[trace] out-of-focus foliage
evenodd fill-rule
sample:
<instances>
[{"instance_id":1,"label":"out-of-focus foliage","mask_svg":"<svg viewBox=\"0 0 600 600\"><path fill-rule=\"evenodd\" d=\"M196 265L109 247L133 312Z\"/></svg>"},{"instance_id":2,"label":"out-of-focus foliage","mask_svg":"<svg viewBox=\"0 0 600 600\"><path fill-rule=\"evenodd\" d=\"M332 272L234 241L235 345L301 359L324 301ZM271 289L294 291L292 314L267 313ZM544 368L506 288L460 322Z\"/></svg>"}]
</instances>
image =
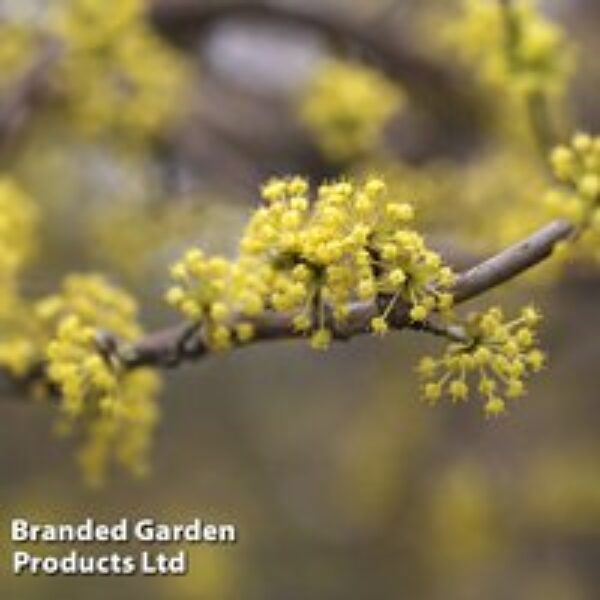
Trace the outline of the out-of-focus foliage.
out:
<instances>
[{"instance_id":1,"label":"out-of-focus foliage","mask_svg":"<svg viewBox=\"0 0 600 600\"><path fill-rule=\"evenodd\" d=\"M0 33L2 40L0 47L0 91L5 91L18 77L26 66L28 66L34 54L32 34L28 28L18 24L6 24L0 23Z\"/></svg>"},{"instance_id":2,"label":"out-of-focus foliage","mask_svg":"<svg viewBox=\"0 0 600 600\"><path fill-rule=\"evenodd\" d=\"M95 138L100 135L121 143L126 139L133 142L158 135L181 111L180 101L185 93L189 72L182 57L164 43L145 21L145 3L141 0L126 0L107 11L106 4L98 0L61 0L53 4L42 22L33 24L4 22L0 24L0 33L3 41L0 51L1 78L4 86L24 73L46 38L50 37L59 43L62 56L56 69L56 78L53 83L62 115L81 134Z\"/></svg>"},{"instance_id":3,"label":"out-of-focus foliage","mask_svg":"<svg viewBox=\"0 0 600 600\"><path fill-rule=\"evenodd\" d=\"M564 100L575 69L577 55L573 41L568 38L564 29L545 15L545 3L534 0L457 0L423 13L422 35L432 36L432 50L438 56L451 55L467 68L481 87L481 92L487 101L490 117L486 126L505 143L523 146L531 153L532 142L539 145L552 138L553 131L531 131L532 113L540 128L565 127Z\"/></svg>"},{"instance_id":4,"label":"out-of-focus foliage","mask_svg":"<svg viewBox=\"0 0 600 600\"><path fill-rule=\"evenodd\" d=\"M32 255L35 245L35 233L38 217L38 212L34 203L11 179L4 177L0 179L0 282L1 296L5 297L15 291L18 275Z\"/></svg>"},{"instance_id":5,"label":"out-of-focus foliage","mask_svg":"<svg viewBox=\"0 0 600 600\"><path fill-rule=\"evenodd\" d=\"M31 257L35 244L38 213L35 205L12 180L5 177L0 179L0 363L17 375L23 375L27 370L35 342L22 336L24 331L30 332L28 310L21 302L19 277L23 268Z\"/></svg>"},{"instance_id":6,"label":"out-of-focus foliage","mask_svg":"<svg viewBox=\"0 0 600 600\"><path fill-rule=\"evenodd\" d=\"M156 259L165 253L171 245L177 246L187 239L192 239L206 228L211 221L211 216L206 208L199 206L200 200L188 198L175 198L172 203L168 203L136 199L117 201L108 206L100 206L90 212L90 234L94 242L94 255L109 267L118 271L132 281L138 283L152 273L152 269ZM135 227L130 226L135 222Z\"/></svg>"},{"instance_id":7,"label":"out-of-focus foliage","mask_svg":"<svg viewBox=\"0 0 600 600\"><path fill-rule=\"evenodd\" d=\"M582 254L586 254L600 261L600 136L593 137L586 134L576 134L573 139L571 146L559 146L553 152L551 157L554 174L563 187L548 192L545 199L550 212L557 216L566 218L576 224L578 231L576 245Z\"/></svg>"},{"instance_id":8,"label":"out-of-focus foliage","mask_svg":"<svg viewBox=\"0 0 600 600\"><path fill-rule=\"evenodd\" d=\"M534 0L519 0L503 3L496 0L464 0L463 5L464 14L449 23L444 35L468 64L473 65L484 83L504 93L513 93L519 96L537 93L563 94L569 77L573 69L572 51L561 29L543 17Z\"/></svg>"},{"instance_id":9,"label":"out-of-focus foliage","mask_svg":"<svg viewBox=\"0 0 600 600\"><path fill-rule=\"evenodd\" d=\"M362 156L375 148L380 142L384 127L392 116L402 110L405 101L403 93L399 86L374 69L357 63L338 61L328 61L319 68L304 94L299 109L301 119L314 135L318 145L331 160L343 162Z\"/></svg>"},{"instance_id":10,"label":"out-of-focus foliage","mask_svg":"<svg viewBox=\"0 0 600 600\"><path fill-rule=\"evenodd\" d=\"M144 18L145 3L140 0L122 0L109 10L101 0L65 0L64 5L58 7L50 25L51 31L57 34L65 46L65 57L60 66L60 83L68 111L78 129L87 135L115 134L144 138L159 133L172 118L179 113L179 103L183 95L186 76L182 61L149 27Z\"/></svg>"}]
</instances>

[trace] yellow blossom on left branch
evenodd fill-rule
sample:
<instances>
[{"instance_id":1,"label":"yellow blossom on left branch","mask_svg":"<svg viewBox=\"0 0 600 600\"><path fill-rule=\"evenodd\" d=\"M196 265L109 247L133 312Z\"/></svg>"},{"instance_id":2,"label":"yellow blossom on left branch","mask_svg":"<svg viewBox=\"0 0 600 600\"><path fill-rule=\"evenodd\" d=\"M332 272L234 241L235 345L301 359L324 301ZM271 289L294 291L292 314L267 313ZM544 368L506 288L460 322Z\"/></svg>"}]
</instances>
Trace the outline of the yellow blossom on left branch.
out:
<instances>
[{"instance_id":1,"label":"yellow blossom on left branch","mask_svg":"<svg viewBox=\"0 0 600 600\"><path fill-rule=\"evenodd\" d=\"M137 318L137 306L135 300L124 291L112 285L99 275L71 275L66 278L62 290L37 302L33 311L42 331L51 337L46 345L47 376L58 391L61 416L58 426L61 431L81 435L83 440L79 455L85 478L91 484L102 484L111 465L114 461L138 476L148 471L148 456L153 432L158 420L156 397L160 387L160 379L154 371L147 369L129 370L120 356L120 347L136 340L142 333ZM103 337L104 331L115 337L115 343L106 344Z\"/></svg>"},{"instance_id":2,"label":"yellow blossom on left branch","mask_svg":"<svg viewBox=\"0 0 600 600\"><path fill-rule=\"evenodd\" d=\"M147 370L128 373L120 363L119 358L102 350L98 343L97 332L94 328L84 325L79 317L71 315L60 322L56 336L48 346L47 353L48 364L47 373L50 380L57 387L60 394L61 419L58 429L70 433L77 425L84 429L85 438L78 454L86 481L93 486L103 483L108 468L113 461L120 464L136 475L144 475L148 469L148 454L152 433L158 419L158 412L154 397L158 390L158 380L155 374Z\"/></svg>"}]
</instances>

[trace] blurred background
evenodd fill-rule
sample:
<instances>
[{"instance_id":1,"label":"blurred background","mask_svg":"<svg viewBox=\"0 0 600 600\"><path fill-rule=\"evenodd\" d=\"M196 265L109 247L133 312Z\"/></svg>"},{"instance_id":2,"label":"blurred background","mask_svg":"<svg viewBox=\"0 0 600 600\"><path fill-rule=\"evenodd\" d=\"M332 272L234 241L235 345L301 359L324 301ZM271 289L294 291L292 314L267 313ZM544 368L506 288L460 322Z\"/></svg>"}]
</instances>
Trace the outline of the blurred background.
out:
<instances>
[{"instance_id":1,"label":"blurred background","mask_svg":"<svg viewBox=\"0 0 600 600\"><path fill-rule=\"evenodd\" d=\"M441 350L438 341L411 332L337 345L323 355L293 341L259 345L166 372L151 476L139 482L117 472L102 490L86 490L73 463L71 442L52 435L53 409L3 387L0 424L0 513L2 517L0 592L3 598L63 598L324 599L593 600L600 591L600 415L597 383L600 287L598 268L582 261L557 274L542 268L477 302L517 307L532 300L544 308L543 346L551 363L504 419L485 420L478 401L430 408L420 401L414 366L423 352ZM163 303L168 267L190 244L230 255L248 214L259 204L258 187L269 176L299 173L317 180L374 171L388 175L392 191L414 201L430 240L462 268L536 226L535 198L545 179L521 135L510 131L496 100L481 90L472 73L444 49L442 29L458 3L432 0L290 0L248 1L155 0L144 17L148 29L181 63L185 82L168 125L132 141L121 127L104 136L70 125L61 107L63 88L24 97L16 134L0 136L2 169L16 175L43 210L41 251L25 278L25 289L33 296L51 291L65 272L102 271L138 296L148 330L178 321ZM234 547L190 547L190 573L183 578L86 578L14 577L7 572L8 522L16 516L47 522L76 522L90 515L99 522L148 516L171 523L197 518L238 524L240 540ZM600 125L597 94L600 81L600 5L593 0L547 1L542 8L577 47L577 68L562 108L565 120L593 133ZM376 79L339 81L338 92L348 85L350 99L328 98L318 77L331 61L367 70ZM49 10L44 1L0 2L3 19L22 24L45 23ZM371 122L381 119L381 127L360 137L351 121L366 113ZM15 87L3 81L3 98ZM150 56L142 71L155 69Z\"/></svg>"}]
</instances>

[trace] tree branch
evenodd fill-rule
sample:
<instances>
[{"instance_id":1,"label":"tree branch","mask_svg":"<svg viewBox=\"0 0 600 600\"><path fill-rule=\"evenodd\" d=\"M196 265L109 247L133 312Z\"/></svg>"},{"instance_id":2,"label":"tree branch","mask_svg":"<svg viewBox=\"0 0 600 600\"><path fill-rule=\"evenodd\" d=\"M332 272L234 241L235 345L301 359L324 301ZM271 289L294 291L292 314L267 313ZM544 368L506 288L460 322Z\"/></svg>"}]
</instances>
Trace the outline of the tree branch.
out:
<instances>
[{"instance_id":1,"label":"tree branch","mask_svg":"<svg viewBox=\"0 0 600 600\"><path fill-rule=\"evenodd\" d=\"M546 259L558 242L568 239L574 232L573 226L565 221L557 220L540 229L525 239L459 275L453 290L455 302L461 304L486 292L504 283ZM154 366L172 367L186 361L196 360L212 352L203 340L200 328L184 324L149 334L131 347L126 349L122 357L127 367ZM326 325L333 333L334 339L341 341L370 332L370 320L379 313L376 302L359 302L351 305L347 320L342 324L336 324L330 316L326 319ZM244 322L251 322L255 328L255 336L250 343L303 337L293 328L293 315L269 312L253 319L244 318ZM399 303L389 315L389 326L397 331L411 326L409 305Z\"/></svg>"},{"instance_id":2,"label":"tree branch","mask_svg":"<svg viewBox=\"0 0 600 600\"><path fill-rule=\"evenodd\" d=\"M547 225L525 239L475 266L459 275L453 290L456 304L460 304L481 295L513 278L549 257L557 243L570 238L574 233L574 228L569 222L558 220ZM185 362L195 361L211 354L211 350L203 340L201 326L195 323L187 322L150 333L131 346L123 345L108 332L99 332L99 343L115 348L126 369L145 367L173 368ZM353 337L370 333L370 320L379 314L377 302L360 302L352 304L347 318L343 325L337 324L328 314L326 324L336 341L346 341ZM255 337L248 343L259 343L271 340L298 339L304 337L293 328L293 315L272 312L268 312L256 318L243 320L252 322L255 327ZM391 329L398 330L409 328L460 341L462 335L458 330L444 331L430 323L416 324L410 321L410 305L398 303L389 315L388 322ZM5 373L3 379L10 383L10 389L24 392L32 382L45 379L45 365L37 364L25 378L16 378Z\"/></svg>"}]
</instances>

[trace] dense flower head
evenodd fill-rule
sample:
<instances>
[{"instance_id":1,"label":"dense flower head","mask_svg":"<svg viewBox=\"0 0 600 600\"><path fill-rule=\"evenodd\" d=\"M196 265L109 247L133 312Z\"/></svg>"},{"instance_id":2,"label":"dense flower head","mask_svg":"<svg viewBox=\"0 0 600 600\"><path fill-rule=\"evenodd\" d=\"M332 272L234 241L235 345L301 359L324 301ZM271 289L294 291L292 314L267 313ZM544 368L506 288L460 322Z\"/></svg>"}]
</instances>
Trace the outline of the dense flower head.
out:
<instances>
[{"instance_id":1,"label":"dense flower head","mask_svg":"<svg viewBox=\"0 0 600 600\"><path fill-rule=\"evenodd\" d=\"M70 0L60 6L51 27L65 43L65 55L60 64L61 83L68 109L75 123L82 132L91 135L126 132L132 138L144 138L159 132L174 116L174 110L180 107L181 93L185 78L185 69L182 61L151 29L145 21L144 12L145 3L140 0L123 0L108 7L100 0Z\"/></svg>"},{"instance_id":2,"label":"dense flower head","mask_svg":"<svg viewBox=\"0 0 600 600\"><path fill-rule=\"evenodd\" d=\"M125 372L119 363L118 358L104 352L98 342L97 331L92 327L85 325L79 317L72 315L60 321L56 337L47 347L47 373L50 380L59 389L61 414L60 431L69 432L76 423L83 427L87 435L79 454L85 477L90 484L96 485L103 482L107 468L112 460L116 460L136 474L143 475L147 467L147 453L151 434L158 415L153 398L159 382L151 371Z\"/></svg>"},{"instance_id":3,"label":"dense flower head","mask_svg":"<svg viewBox=\"0 0 600 600\"><path fill-rule=\"evenodd\" d=\"M75 274L67 277L59 291L31 304L15 296L11 306L11 318L4 323L0 340L0 365L19 377L43 365L53 392L58 392L60 412L59 429L64 432L78 432L84 439L80 454L84 475L90 483L101 483L108 465L115 460L133 472L141 474L146 468L146 457L157 416L156 397L160 381L154 372L142 369L134 371L125 370L116 341L107 345L104 336L106 331L114 335L124 344L133 341L141 334L135 301L124 291L110 284L100 276Z\"/></svg>"},{"instance_id":4,"label":"dense flower head","mask_svg":"<svg viewBox=\"0 0 600 600\"><path fill-rule=\"evenodd\" d=\"M444 265L439 255L427 248L424 239L410 226L414 216L411 205L388 197L384 181L373 177L360 184L344 180L322 184L313 196L307 181L300 177L271 179L262 189L263 205L252 215L240 241L237 261L231 261L218 257L206 257L200 250L192 250L171 271L177 284L168 291L167 300L190 318L207 321L211 330L218 321L225 327L236 315L254 316L265 309L294 314L294 325L298 332L311 333L313 347L326 348L333 335L327 321L330 313L335 323L343 323L351 301L376 301L382 311L371 323L374 333L385 333L391 311L401 301L411 306L410 316L415 321L424 321L432 311L450 311L453 299L449 291L454 279L451 269Z\"/></svg>"},{"instance_id":5,"label":"dense flower head","mask_svg":"<svg viewBox=\"0 0 600 600\"><path fill-rule=\"evenodd\" d=\"M166 299L169 304L179 309L190 321L203 321L206 342L215 349L228 349L235 340L234 332L241 343L253 336L251 326L248 322L235 331L229 326L238 315L255 316L264 309L264 284L260 272L254 271L247 261L241 260L235 262L219 256L212 257L206 256L200 249L192 249L186 253L182 259L171 267L171 276L175 284L166 292Z\"/></svg>"},{"instance_id":6,"label":"dense flower head","mask_svg":"<svg viewBox=\"0 0 600 600\"><path fill-rule=\"evenodd\" d=\"M537 346L536 332L541 316L536 308L527 305L517 319L506 321L501 309L494 307L483 313L474 313L468 317L463 333L464 341L457 341L449 344L445 352L440 358L426 357L421 360L417 370L423 380L423 398L432 403L436 403L445 396L456 402L466 400L474 388L485 400L484 410L487 416L496 416L506 411L506 399L516 399L525 394L525 380L530 374L538 371L544 366L545 356Z\"/></svg>"},{"instance_id":7,"label":"dense flower head","mask_svg":"<svg viewBox=\"0 0 600 600\"><path fill-rule=\"evenodd\" d=\"M568 219L576 225L578 231L575 240L579 249L600 261L600 137L577 132L569 145L562 145L555 148L551 155L551 163L554 174L561 186L554 188L547 193L545 200L547 206L553 215Z\"/></svg>"},{"instance_id":8,"label":"dense flower head","mask_svg":"<svg viewBox=\"0 0 600 600\"><path fill-rule=\"evenodd\" d=\"M499 89L513 91L518 94L563 92L567 80L572 70L573 54L562 31L543 16L533 0L520 0L504 5L497 0L464 0L462 17L447 28L446 35L449 41L460 53L465 61L477 66L479 74L484 83Z\"/></svg>"},{"instance_id":9,"label":"dense flower head","mask_svg":"<svg viewBox=\"0 0 600 600\"><path fill-rule=\"evenodd\" d=\"M397 86L375 70L361 64L334 60L324 62L308 87L300 108L300 117L314 135L318 144L326 156L335 161L343 162L357 157L373 149L379 142L383 128L388 120L403 107L404 101L403 93Z\"/></svg>"}]
</instances>

